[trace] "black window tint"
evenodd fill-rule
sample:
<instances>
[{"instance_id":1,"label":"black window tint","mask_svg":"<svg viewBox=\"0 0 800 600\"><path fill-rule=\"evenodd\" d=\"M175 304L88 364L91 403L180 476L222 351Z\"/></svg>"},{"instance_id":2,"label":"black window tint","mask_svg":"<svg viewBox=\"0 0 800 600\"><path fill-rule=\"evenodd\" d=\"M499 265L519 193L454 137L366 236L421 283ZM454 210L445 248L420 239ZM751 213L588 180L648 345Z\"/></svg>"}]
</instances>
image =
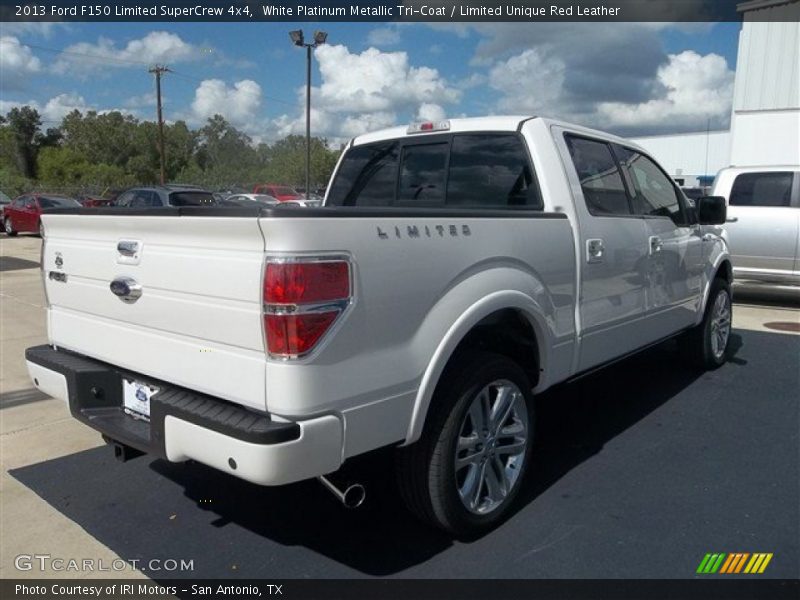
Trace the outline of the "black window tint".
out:
<instances>
[{"instance_id":1,"label":"black window tint","mask_svg":"<svg viewBox=\"0 0 800 600\"><path fill-rule=\"evenodd\" d=\"M394 200L397 173L398 147L397 142L381 142L351 148L347 151L337 172L328 197L328 204L335 206L390 206Z\"/></svg>"},{"instance_id":2,"label":"black window tint","mask_svg":"<svg viewBox=\"0 0 800 600\"><path fill-rule=\"evenodd\" d=\"M134 196L134 191L128 191L120 195L115 202L116 205L122 207L128 207L130 204Z\"/></svg>"},{"instance_id":3,"label":"black window tint","mask_svg":"<svg viewBox=\"0 0 800 600\"><path fill-rule=\"evenodd\" d=\"M514 206L532 205L541 208L541 201L534 183L526 152L521 140L515 135L458 135L453 138L451 151L447 189L447 205L499 208Z\"/></svg>"},{"instance_id":4,"label":"black window tint","mask_svg":"<svg viewBox=\"0 0 800 600\"><path fill-rule=\"evenodd\" d=\"M446 167L449 144L441 143L413 145L407 145L403 147L398 188L397 205L442 205L445 197Z\"/></svg>"},{"instance_id":5,"label":"black window tint","mask_svg":"<svg viewBox=\"0 0 800 600\"><path fill-rule=\"evenodd\" d=\"M170 194L170 205L175 206L207 206L216 204L213 195L209 192L184 191L182 192L174 192Z\"/></svg>"},{"instance_id":6,"label":"black window tint","mask_svg":"<svg viewBox=\"0 0 800 600\"><path fill-rule=\"evenodd\" d=\"M144 190L141 191L137 191L129 205L132 208L147 208L162 205L156 192Z\"/></svg>"},{"instance_id":7,"label":"black window tint","mask_svg":"<svg viewBox=\"0 0 800 600\"><path fill-rule=\"evenodd\" d=\"M71 198L51 197L40 197L39 200L40 207L43 209L52 208L77 207L81 206L79 202Z\"/></svg>"},{"instance_id":8,"label":"black window tint","mask_svg":"<svg viewBox=\"0 0 800 600\"><path fill-rule=\"evenodd\" d=\"M791 189L793 176L791 172L763 172L761 173L753 173L741 174L736 177L730 193L729 204L733 206L762 206L785 207L790 206Z\"/></svg>"},{"instance_id":9,"label":"black window tint","mask_svg":"<svg viewBox=\"0 0 800 600\"><path fill-rule=\"evenodd\" d=\"M623 181L614 158L607 143L577 137L567 136L566 140L568 148L578 175L587 207L592 214L599 215L630 215L630 209Z\"/></svg>"},{"instance_id":10,"label":"black window tint","mask_svg":"<svg viewBox=\"0 0 800 600\"><path fill-rule=\"evenodd\" d=\"M618 146L614 146L619 162L627 172L633 188L631 192L633 196L632 201L634 214L669 217L678 221L682 212L676 189L667 175L649 158L636 151Z\"/></svg>"}]
</instances>

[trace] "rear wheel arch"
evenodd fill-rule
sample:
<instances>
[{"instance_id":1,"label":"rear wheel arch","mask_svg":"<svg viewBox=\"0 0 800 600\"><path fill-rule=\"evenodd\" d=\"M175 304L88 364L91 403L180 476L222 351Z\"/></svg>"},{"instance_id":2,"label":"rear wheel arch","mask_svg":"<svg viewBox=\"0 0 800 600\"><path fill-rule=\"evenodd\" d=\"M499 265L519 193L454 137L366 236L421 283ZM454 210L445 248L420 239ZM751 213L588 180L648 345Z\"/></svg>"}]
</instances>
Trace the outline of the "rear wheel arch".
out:
<instances>
[{"instance_id":1,"label":"rear wheel arch","mask_svg":"<svg viewBox=\"0 0 800 600\"><path fill-rule=\"evenodd\" d=\"M476 351L483 351L506 356L519 365L525 372L534 388L539 382L547 361L546 341L548 337L545 323L536 303L529 297L519 292L509 292L510 296L500 302L484 299L465 313L450 329L439 345L424 374L417 394L410 424L404 445L412 444L421 436L434 395L447 370L457 364L461 357Z\"/></svg>"}]
</instances>

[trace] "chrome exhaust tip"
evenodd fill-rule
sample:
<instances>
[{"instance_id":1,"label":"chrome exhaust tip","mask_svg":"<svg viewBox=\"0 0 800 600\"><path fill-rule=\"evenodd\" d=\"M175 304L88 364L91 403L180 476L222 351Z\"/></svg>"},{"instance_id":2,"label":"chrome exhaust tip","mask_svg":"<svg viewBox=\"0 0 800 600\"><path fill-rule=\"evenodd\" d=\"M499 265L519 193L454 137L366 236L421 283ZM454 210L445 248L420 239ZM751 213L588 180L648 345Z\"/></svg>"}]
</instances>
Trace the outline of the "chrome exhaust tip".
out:
<instances>
[{"instance_id":1,"label":"chrome exhaust tip","mask_svg":"<svg viewBox=\"0 0 800 600\"><path fill-rule=\"evenodd\" d=\"M362 505L366 497L366 492L365 487L361 484L352 484L341 490L328 479L324 476L320 476L316 479L327 489L347 508L352 509L357 508Z\"/></svg>"}]
</instances>

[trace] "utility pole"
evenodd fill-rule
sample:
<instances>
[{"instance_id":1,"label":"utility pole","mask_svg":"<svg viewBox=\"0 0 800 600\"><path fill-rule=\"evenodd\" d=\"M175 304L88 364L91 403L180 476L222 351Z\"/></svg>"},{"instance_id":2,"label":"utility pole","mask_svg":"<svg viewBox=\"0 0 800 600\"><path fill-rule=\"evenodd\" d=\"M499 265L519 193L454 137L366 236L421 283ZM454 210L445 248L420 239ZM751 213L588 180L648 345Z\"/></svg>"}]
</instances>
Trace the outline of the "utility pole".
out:
<instances>
[{"instance_id":1,"label":"utility pole","mask_svg":"<svg viewBox=\"0 0 800 600\"><path fill-rule=\"evenodd\" d=\"M164 66L156 65L148 71L156 76L157 107L157 114L159 137L160 174L160 182L163 186L165 182L165 152L162 110L161 75L169 71L168 67Z\"/></svg>"}]
</instances>

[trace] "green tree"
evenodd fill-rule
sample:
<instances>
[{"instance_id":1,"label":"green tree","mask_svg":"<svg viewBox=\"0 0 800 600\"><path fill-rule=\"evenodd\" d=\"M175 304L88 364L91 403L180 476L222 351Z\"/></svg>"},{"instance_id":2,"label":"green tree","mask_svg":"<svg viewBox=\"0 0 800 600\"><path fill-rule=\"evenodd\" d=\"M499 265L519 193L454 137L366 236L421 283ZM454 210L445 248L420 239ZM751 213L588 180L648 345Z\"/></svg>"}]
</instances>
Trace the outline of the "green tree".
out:
<instances>
[{"instance_id":1,"label":"green tree","mask_svg":"<svg viewBox=\"0 0 800 600\"><path fill-rule=\"evenodd\" d=\"M36 160L38 151L37 138L41 124L41 119L37 110L29 106L11 108L6 117L6 123L3 127L7 127L11 134L10 139L17 168L20 174L27 178L34 178L36 174Z\"/></svg>"}]
</instances>

